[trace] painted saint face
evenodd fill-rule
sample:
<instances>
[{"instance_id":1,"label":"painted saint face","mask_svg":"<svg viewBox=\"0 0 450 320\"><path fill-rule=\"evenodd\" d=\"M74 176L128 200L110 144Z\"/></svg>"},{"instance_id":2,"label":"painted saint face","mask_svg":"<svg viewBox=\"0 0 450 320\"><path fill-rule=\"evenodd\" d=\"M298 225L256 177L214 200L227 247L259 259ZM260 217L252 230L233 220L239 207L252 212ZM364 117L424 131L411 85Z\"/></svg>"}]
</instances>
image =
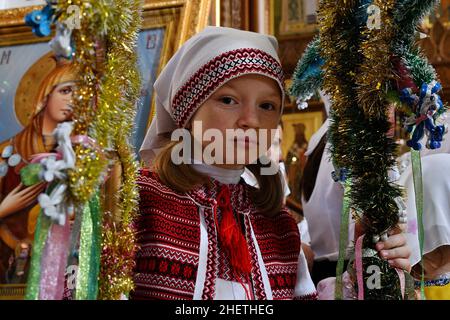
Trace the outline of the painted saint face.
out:
<instances>
[{"instance_id":1,"label":"painted saint face","mask_svg":"<svg viewBox=\"0 0 450 320\"><path fill-rule=\"evenodd\" d=\"M72 97L75 86L74 82L70 82L57 85L49 95L45 111L46 115L50 117L53 121L58 122L63 122L71 119L72 114L73 110L72 101Z\"/></svg>"}]
</instances>

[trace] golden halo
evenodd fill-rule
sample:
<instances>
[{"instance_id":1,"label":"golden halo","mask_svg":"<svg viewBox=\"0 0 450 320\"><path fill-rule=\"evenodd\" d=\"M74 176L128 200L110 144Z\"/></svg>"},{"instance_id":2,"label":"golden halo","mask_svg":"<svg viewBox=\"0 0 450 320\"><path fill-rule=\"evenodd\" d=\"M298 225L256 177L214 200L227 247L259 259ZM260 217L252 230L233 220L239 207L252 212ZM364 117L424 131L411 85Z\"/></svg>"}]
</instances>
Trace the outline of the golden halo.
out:
<instances>
[{"instance_id":1,"label":"golden halo","mask_svg":"<svg viewBox=\"0 0 450 320\"><path fill-rule=\"evenodd\" d=\"M34 113L37 102L36 99L39 89L41 83L50 73L56 66L56 62L53 57L54 55L52 51L51 51L38 59L24 74L21 79L17 88L14 102L15 106L15 113L18 120L24 128L27 124L28 125Z\"/></svg>"}]
</instances>

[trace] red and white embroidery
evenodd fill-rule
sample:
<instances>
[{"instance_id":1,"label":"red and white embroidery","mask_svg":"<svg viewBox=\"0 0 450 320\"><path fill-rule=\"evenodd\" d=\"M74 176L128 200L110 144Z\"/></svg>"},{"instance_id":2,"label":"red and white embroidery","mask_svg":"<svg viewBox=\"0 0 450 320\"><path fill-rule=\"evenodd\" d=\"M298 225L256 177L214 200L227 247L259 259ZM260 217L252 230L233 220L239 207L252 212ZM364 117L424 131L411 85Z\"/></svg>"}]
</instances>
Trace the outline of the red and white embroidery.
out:
<instances>
[{"instance_id":1,"label":"red and white embroidery","mask_svg":"<svg viewBox=\"0 0 450 320\"><path fill-rule=\"evenodd\" d=\"M294 296L294 291L297 280L297 276L298 258L300 250L300 245L298 229L293 221L291 216L286 212L282 211L280 214L272 218L265 217L261 215L251 215L252 224L254 231L266 269L271 287L273 299L292 299Z\"/></svg>"},{"instance_id":2,"label":"red and white embroidery","mask_svg":"<svg viewBox=\"0 0 450 320\"><path fill-rule=\"evenodd\" d=\"M199 205L204 207L204 216L208 233L208 250L202 299L215 299L216 278L221 277L230 278L224 280L233 280L226 260L222 259L223 255L216 234L213 208L215 204L215 188L208 190L204 187L188 194L179 194L163 185L155 174L148 171L142 171L138 181L140 189L140 214L137 223L138 230L137 237L140 248L136 256L135 289L131 295L131 299L193 299L199 266L200 244L200 228ZM294 221L287 212L281 212L273 218L267 218L257 213L249 201L247 185L239 184L232 187L232 208L241 214L245 213L245 232L250 253L252 269L251 277L254 299L267 299L259 265L254 239L256 239L269 280L273 299L293 299L296 284L297 266L300 250L298 229ZM255 238L250 236L252 227Z\"/></svg>"},{"instance_id":3,"label":"red and white embroidery","mask_svg":"<svg viewBox=\"0 0 450 320\"><path fill-rule=\"evenodd\" d=\"M226 52L209 61L194 74L189 79L177 92L172 101L173 116L175 121L179 127L184 127L197 108L219 87L226 82L243 74L261 74L272 78L278 82L281 90L284 83L284 77L282 68L279 62L270 55L260 50L252 48L243 48Z\"/></svg>"}]
</instances>

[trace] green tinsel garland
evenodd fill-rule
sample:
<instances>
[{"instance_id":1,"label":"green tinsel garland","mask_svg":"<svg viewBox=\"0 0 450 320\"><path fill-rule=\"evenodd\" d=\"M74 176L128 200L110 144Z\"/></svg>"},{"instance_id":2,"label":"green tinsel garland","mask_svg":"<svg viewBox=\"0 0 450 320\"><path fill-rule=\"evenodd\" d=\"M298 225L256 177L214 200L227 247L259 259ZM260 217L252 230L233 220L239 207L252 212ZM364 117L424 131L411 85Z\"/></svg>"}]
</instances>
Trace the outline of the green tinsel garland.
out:
<instances>
[{"instance_id":1,"label":"green tinsel garland","mask_svg":"<svg viewBox=\"0 0 450 320\"><path fill-rule=\"evenodd\" d=\"M332 98L331 122L328 138L332 145L331 150L333 163L338 171L344 168L350 187L350 205L358 214L356 218L363 217L360 221L364 225L366 233L364 248L374 248L373 238L398 224L398 209L394 199L401 195L400 189L389 180L388 172L395 164L396 146L394 140L386 135L391 125L388 120L389 105L401 105L396 82L397 77L393 59L400 58L418 88L424 83L430 83L438 77L433 67L415 43L417 26L439 1L435 0L375 0L323 1L319 4L319 16L320 36L314 39L297 65L290 93L303 100L322 87ZM382 273L380 289L370 289L365 286L365 299L402 299L399 279L395 271L375 254L363 257L364 270L370 265L377 265ZM367 28L367 9L372 3L380 8L382 24L380 30ZM405 299L410 299L413 295L411 278L407 274ZM318 58L313 55L325 58L322 73L312 71ZM364 284L371 275L364 271Z\"/></svg>"},{"instance_id":2,"label":"green tinsel garland","mask_svg":"<svg viewBox=\"0 0 450 320\"><path fill-rule=\"evenodd\" d=\"M390 50L395 36L393 21L394 0L376 0L372 3L376 5L382 10L381 27L372 29L365 28L361 31L362 37L360 52L364 58L356 71L358 75L356 82L359 109L351 116L352 121L350 125L357 142L349 152L353 182L351 197L355 209L364 214L364 221L367 221L366 228L367 240L366 245L374 247L370 242L373 235L378 235L395 226L398 222L397 207L394 198L401 195L400 191L388 180L388 171L395 165L395 141L387 136L390 126L388 119L389 104L387 100L387 94L391 82L394 76L390 62Z\"/></svg>"},{"instance_id":3,"label":"green tinsel garland","mask_svg":"<svg viewBox=\"0 0 450 320\"><path fill-rule=\"evenodd\" d=\"M430 13L433 9L440 1L438 0L397 0L396 2L394 16L395 23L397 27L396 34L395 43L393 46L393 53L399 56L404 56L413 48L416 36L417 27L426 15Z\"/></svg>"},{"instance_id":4,"label":"green tinsel garland","mask_svg":"<svg viewBox=\"0 0 450 320\"><path fill-rule=\"evenodd\" d=\"M420 49L415 43L418 26L426 15L427 15L439 4L440 0L398 0L395 7L394 15L394 19L396 26L396 35L395 40L392 46L392 53L401 58L410 72L415 84L419 87L424 83L429 83L438 78L434 68Z\"/></svg>"},{"instance_id":5,"label":"green tinsel garland","mask_svg":"<svg viewBox=\"0 0 450 320\"><path fill-rule=\"evenodd\" d=\"M289 94L296 97L301 101L308 101L315 92L322 87L323 72L320 67L323 63L323 60L320 56L320 37L316 36L307 47L302 57L299 61L294 71L293 78L293 82L291 87L289 90Z\"/></svg>"},{"instance_id":6,"label":"green tinsel garland","mask_svg":"<svg viewBox=\"0 0 450 320\"><path fill-rule=\"evenodd\" d=\"M324 69L324 90L332 96L332 122L329 132L329 139L332 144L331 150L335 166L346 169L351 183L350 199L352 208L361 214L366 233L364 248L373 248L372 236L379 235L398 224L397 207L393 199L401 195L399 188L392 184L388 177L388 171L394 166L396 146L394 140L385 136L390 128L387 111L389 106L389 92L397 89L393 86L395 77L390 61L391 53L405 53L401 56L415 79L435 79L434 70L416 48L412 47L417 21L417 16L429 11L428 7L422 3L411 9L400 19L395 15L405 4L416 5L414 1L399 2L374 0L371 4L376 4L382 11L382 29L368 31L362 18L370 1L344 1L337 3L321 1L319 13L321 55L326 58ZM382 271L382 288L369 290L365 286L365 299L401 299L399 281L396 273L386 262L376 256L363 259L364 270L370 265L377 265ZM368 280L370 275L364 272L364 279ZM412 26L404 26L408 21Z\"/></svg>"},{"instance_id":7,"label":"green tinsel garland","mask_svg":"<svg viewBox=\"0 0 450 320\"><path fill-rule=\"evenodd\" d=\"M429 62L419 48L415 47L410 50L405 52L405 54L403 58L406 66L409 70L413 79L415 84L419 86L423 83L430 83L438 78L435 70L433 66Z\"/></svg>"},{"instance_id":8,"label":"green tinsel garland","mask_svg":"<svg viewBox=\"0 0 450 320\"><path fill-rule=\"evenodd\" d=\"M323 68L324 72L323 87L324 91L330 95L333 102L333 106L330 112L331 121L328 133L328 139L331 143L331 151L333 163L337 169L344 168L350 168L351 162L348 156L354 142L354 136L349 127L352 120L351 116L352 110L357 109L356 93L354 87L356 74L354 72L361 58L359 51L359 27L355 20L354 11L359 7L359 1L348 1L343 0L335 2L325 1L320 1L318 13L319 18L321 49L320 53L322 57L327 57Z\"/></svg>"}]
</instances>

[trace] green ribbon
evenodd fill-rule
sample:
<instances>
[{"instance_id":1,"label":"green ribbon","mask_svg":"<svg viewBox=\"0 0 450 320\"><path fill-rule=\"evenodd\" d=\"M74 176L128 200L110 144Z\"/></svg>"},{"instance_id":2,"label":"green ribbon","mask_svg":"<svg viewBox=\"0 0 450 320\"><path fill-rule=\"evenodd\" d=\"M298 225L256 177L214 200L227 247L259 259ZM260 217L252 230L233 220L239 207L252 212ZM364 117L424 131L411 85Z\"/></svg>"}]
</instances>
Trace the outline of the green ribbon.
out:
<instances>
[{"instance_id":1,"label":"green ribbon","mask_svg":"<svg viewBox=\"0 0 450 320\"><path fill-rule=\"evenodd\" d=\"M419 237L419 241L421 261L421 277L420 286L421 296L423 300L425 299L424 286L424 271L423 258L424 236L423 213L423 193L422 170L420 152L415 150L411 149L411 156L413 176L414 187L415 197L415 202L417 214Z\"/></svg>"},{"instance_id":2,"label":"green ribbon","mask_svg":"<svg viewBox=\"0 0 450 320\"><path fill-rule=\"evenodd\" d=\"M336 272L335 295L335 300L343 300L343 283L344 261L346 256L348 237L350 205L350 198L351 184L350 179L347 178L345 181L344 188L343 207L342 205L340 228L339 250L338 263L337 261Z\"/></svg>"},{"instance_id":3,"label":"green ribbon","mask_svg":"<svg viewBox=\"0 0 450 320\"><path fill-rule=\"evenodd\" d=\"M26 292L25 296L25 300L38 300L39 296L41 261L42 255L48 235L49 229L51 225L51 220L44 216L42 209L41 210L36 225L34 241L32 249L32 253L31 257L30 268L28 276Z\"/></svg>"},{"instance_id":4,"label":"green ribbon","mask_svg":"<svg viewBox=\"0 0 450 320\"><path fill-rule=\"evenodd\" d=\"M98 191L83 208L82 216L80 240L79 259L79 265L76 282L76 300L94 300L97 298L98 290L98 278L100 266L101 234L100 236L101 227L99 197Z\"/></svg>"}]
</instances>

